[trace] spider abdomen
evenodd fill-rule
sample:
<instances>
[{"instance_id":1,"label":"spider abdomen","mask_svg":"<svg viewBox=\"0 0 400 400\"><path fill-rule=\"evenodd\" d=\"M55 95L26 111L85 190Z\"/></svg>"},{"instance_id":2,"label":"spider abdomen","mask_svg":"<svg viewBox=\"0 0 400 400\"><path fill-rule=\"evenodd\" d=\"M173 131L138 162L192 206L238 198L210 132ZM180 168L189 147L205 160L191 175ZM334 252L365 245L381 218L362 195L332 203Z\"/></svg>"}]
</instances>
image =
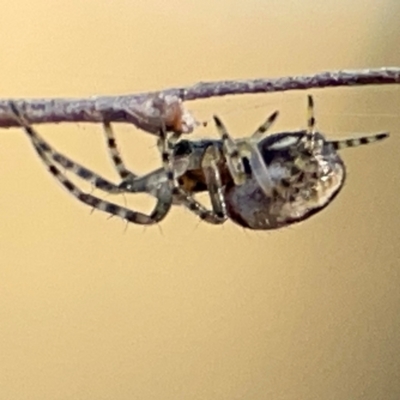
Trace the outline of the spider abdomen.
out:
<instances>
[{"instance_id":1,"label":"spider abdomen","mask_svg":"<svg viewBox=\"0 0 400 400\"><path fill-rule=\"evenodd\" d=\"M305 220L325 208L336 196L344 185L346 173L344 163L332 145L324 139L322 135L316 134L315 147L312 154L308 155L303 140L303 133L293 133L282 134L282 142L289 143L289 147L277 146L275 142L271 145L271 137L260 143L258 149L263 161L265 168L252 170L252 177L248 178L242 185L227 185L224 194L229 218L238 224L247 228L259 230L265 230L276 229Z\"/></svg>"}]
</instances>

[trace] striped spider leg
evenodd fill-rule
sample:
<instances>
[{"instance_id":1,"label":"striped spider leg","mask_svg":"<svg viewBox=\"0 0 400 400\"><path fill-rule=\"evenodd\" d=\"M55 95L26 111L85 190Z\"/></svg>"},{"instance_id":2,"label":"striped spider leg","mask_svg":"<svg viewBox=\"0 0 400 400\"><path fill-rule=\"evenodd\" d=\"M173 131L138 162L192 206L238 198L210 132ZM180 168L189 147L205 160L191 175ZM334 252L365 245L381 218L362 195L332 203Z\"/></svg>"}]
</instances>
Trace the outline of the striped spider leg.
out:
<instances>
[{"instance_id":1,"label":"striped spider leg","mask_svg":"<svg viewBox=\"0 0 400 400\"><path fill-rule=\"evenodd\" d=\"M252 143L256 144L264 138L268 130L272 125L278 116L279 115L278 111L274 111L265 121L250 137L250 138L235 140L231 137L226 128L218 116L214 115L213 118L217 128L217 130L220 135L223 146L223 152L226 159L226 162L233 179L236 185L240 185L244 183L247 175L245 162L247 161L252 152L256 160L258 157L259 167L263 168L263 161L257 151L257 147L251 145Z\"/></svg>"},{"instance_id":2,"label":"striped spider leg","mask_svg":"<svg viewBox=\"0 0 400 400\"><path fill-rule=\"evenodd\" d=\"M118 149L116 139L110 123L108 120L103 120L103 131L105 135L106 141L106 147L113 166L122 180L129 179L133 180L138 176L126 167L124 162Z\"/></svg>"},{"instance_id":3,"label":"striped spider leg","mask_svg":"<svg viewBox=\"0 0 400 400\"><path fill-rule=\"evenodd\" d=\"M137 176L126 167L117 146L116 138L110 124L106 120L103 125L108 151L113 164L123 181L117 185L109 181L87 168L58 152L37 133L25 120L13 102L9 104L15 116L30 138L34 148L53 176L77 198L84 203L113 215L117 215L133 223L150 224L159 222L165 217L169 210L173 199L175 204L183 205L200 217L210 223L222 223L227 218L221 218L221 213L208 210L193 198L192 194L179 187L172 191L170 186L179 185L172 173L167 171L170 167L169 158L175 156L170 152L174 149L173 144L178 138L174 135L170 144L167 138L160 137L158 146L162 155L164 167L142 176ZM57 163L65 169L71 171L80 178L93 184L97 188L110 194L133 193L147 193L157 198L157 203L154 211L150 216L132 211L118 205L100 199L89 194L84 193L65 177L57 167ZM182 175L188 165L184 156L190 155L190 146L187 146L188 141L182 141L175 149L178 156L171 165ZM213 162L211 167L205 165L209 182L218 181L218 170L212 170ZM218 188L212 198L221 197L221 188Z\"/></svg>"},{"instance_id":4,"label":"striped spider leg","mask_svg":"<svg viewBox=\"0 0 400 400\"><path fill-rule=\"evenodd\" d=\"M242 139L232 139L218 117L214 117L221 140L183 140L169 143L174 153L174 160L182 159L186 161L179 167L174 166L175 175L170 175L168 179L173 190L175 204L183 205L207 222L215 224L222 223L228 218L242 226L254 229L276 229L305 219L321 210L332 201L344 184L345 174L345 167L336 150L371 143L389 136L385 133L362 138L333 141L327 140L315 130L314 103L312 97L308 95L307 114L307 129L293 132L286 132L267 135L268 130L279 115L275 111L250 137ZM142 191L149 192L149 184L157 174L156 171L132 182L124 181L121 185L130 185L132 191L139 182L148 188ZM212 209L208 210L195 200L193 194L207 190L211 200Z\"/></svg>"},{"instance_id":5,"label":"striped spider leg","mask_svg":"<svg viewBox=\"0 0 400 400\"><path fill-rule=\"evenodd\" d=\"M386 132L355 138L351 138L340 140L331 140L327 139L315 129L314 104L313 99L309 95L307 109L307 129L290 132L282 132L267 136L255 134L243 144L237 143L240 157L248 158L249 168L251 172L246 180L240 185L234 184L228 185L224 191L224 197L227 207L228 216L231 220L244 227L260 230L276 229L302 221L321 211L332 202L344 186L346 177L346 167L338 151L346 148L373 143L386 138L390 135Z\"/></svg>"},{"instance_id":6,"label":"striped spider leg","mask_svg":"<svg viewBox=\"0 0 400 400\"><path fill-rule=\"evenodd\" d=\"M52 175L76 198L83 203L113 215L118 216L130 222L143 225L150 225L160 222L168 213L172 205L172 194L171 190L160 190L157 203L152 213L148 215L114 204L82 191L61 172L56 163L74 172L78 176L93 183L97 187L109 193L122 193L123 191L120 187L104 179L98 175L74 162L61 154L54 151L27 122L20 112L16 104L10 101L9 105L18 123L22 126L29 137L36 151ZM164 129L160 134L166 149L167 147L167 137ZM168 165L172 165L171 161Z\"/></svg>"},{"instance_id":7,"label":"striped spider leg","mask_svg":"<svg viewBox=\"0 0 400 400\"><path fill-rule=\"evenodd\" d=\"M165 147L162 140L158 140L158 146L163 162L163 168L138 177L127 169L121 156L114 133L109 123L104 123L107 147L114 166L123 180L119 186L123 191L136 193L143 192L159 198L160 191L167 191L169 187L172 192L174 205L182 205L201 219L213 224L223 223L226 219L226 211L222 199L222 190L221 179L217 163L221 161L219 149L213 143L205 142L195 147L196 142L192 142L185 140L180 140L180 133L175 133L169 138ZM178 178L186 173L190 163L194 164L196 169L202 170L205 178L205 183L211 199L212 209L208 209L195 199L192 191L184 188ZM169 168L169 160L173 160L173 166ZM201 156L196 156L200 149ZM169 173L165 174L168 169Z\"/></svg>"},{"instance_id":8,"label":"striped spider leg","mask_svg":"<svg viewBox=\"0 0 400 400\"><path fill-rule=\"evenodd\" d=\"M145 176L123 181L120 186L128 191L153 193L155 187L166 181L173 192L173 203L183 205L207 222L215 224L223 223L227 218L244 227L263 230L280 228L306 219L325 208L336 196L344 185L345 177L345 166L337 151L342 149L375 142L388 137L387 132L364 137L339 140L328 140L315 129L314 104L312 97L308 95L307 112L307 129L290 132L284 132L268 135L268 130L279 115L277 111L271 114L261 126L248 138L232 139L218 117L214 118L221 140L173 140L168 143L168 147L173 153L174 167L167 178L164 169L153 171ZM194 193L207 191L211 199L212 209L208 210L194 199Z\"/></svg>"},{"instance_id":9,"label":"striped spider leg","mask_svg":"<svg viewBox=\"0 0 400 400\"><path fill-rule=\"evenodd\" d=\"M190 182L190 172L195 172L195 177L200 170L198 177L199 181L194 181L195 184L203 182L205 186L204 190L208 192L212 206L211 210L207 208L194 198L194 192L186 190L178 179L174 177L174 189L173 193L176 199L176 203L180 204L184 206L200 218L200 219L212 224L222 224L227 220L227 216L225 202L223 196L223 188L220 170L220 163L223 162L220 150L215 144L200 143L199 144L203 146L201 159L199 168L192 170L187 170L188 174L184 174L189 177Z\"/></svg>"}]
</instances>

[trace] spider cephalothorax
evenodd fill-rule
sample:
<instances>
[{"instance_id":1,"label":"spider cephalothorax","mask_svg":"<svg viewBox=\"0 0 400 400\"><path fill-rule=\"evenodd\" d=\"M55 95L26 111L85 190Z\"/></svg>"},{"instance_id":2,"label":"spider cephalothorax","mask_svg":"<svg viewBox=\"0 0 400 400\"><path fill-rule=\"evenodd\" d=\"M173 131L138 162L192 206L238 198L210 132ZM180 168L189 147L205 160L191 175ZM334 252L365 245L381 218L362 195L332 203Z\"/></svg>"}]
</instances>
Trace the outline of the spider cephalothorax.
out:
<instances>
[{"instance_id":1,"label":"spider cephalothorax","mask_svg":"<svg viewBox=\"0 0 400 400\"><path fill-rule=\"evenodd\" d=\"M104 130L111 159L122 180L119 184L114 184L56 151L27 123L14 103L9 104L13 113L30 138L35 149L54 177L75 197L83 203L134 223L147 225L160 222L168 213L172 205L183 205L202 219L213 224L220 224L229 219L244 227L263 230L280 228L306 219L326 207L335 197L343 186L346 174L344 163L337 152L341 149L371 143L388 137L387 132L359 138L334 141L325 139L323 135L316 131L312 97L308 96L308 129L291 132L286 132L267 135L268 130L278 116L278 112L273 113L249 138L233 139L219 118L215 116L214 120L221 138L212 140L181 140L177 134L168 135L162 127L160 131L159 145L163 167L140 177L127 169L117 148L114 134L109 123L104 121ZM92 182L95 187L111 194L130 193L147 193L157 198L157 203L152 213L148 215L114 204L82 191L65 176L57 165L73 172L82 179ZM207 191L210 197L212 209L208 209L196 200L194 194Z\"/></svg>"}]
</instances>

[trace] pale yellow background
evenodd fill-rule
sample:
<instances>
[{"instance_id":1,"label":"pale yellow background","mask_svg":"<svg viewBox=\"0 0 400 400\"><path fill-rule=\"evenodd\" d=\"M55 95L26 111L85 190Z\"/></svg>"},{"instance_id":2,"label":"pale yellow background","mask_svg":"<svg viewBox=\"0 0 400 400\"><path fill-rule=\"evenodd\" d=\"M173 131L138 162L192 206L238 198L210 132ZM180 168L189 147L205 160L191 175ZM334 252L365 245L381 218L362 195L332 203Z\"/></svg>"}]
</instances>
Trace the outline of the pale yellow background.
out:
<instances>
[{"instance_id":1,"label":"pale yellow background","mask_svg":"<svg viewBox=\"0 0 400 400\"><path fill-rule=\"evenodd\" d=\"M49 176L20 129L0 130L0 400L39 400L262 399L400 399L400 86L356 89L314 90L319 129L334 137L387 130L393 134L388 142L343 153L349 170L347 186L335 202L321 214L303 224L275 232L248 232L228 222L220 228L198 222L195 216L182 209L175 209L159 227L125 226L122 221L90 210L73 199ZM2 3L0 21L0 98L47 97L129 93L192 84L196 81L305 74L326 70L400 65L400 4L398 0L299 1L279 0L167 1L103 0L21 0ZM208 119L216 111L236 136L247 135L276 107L283 112L275 130L300 128L305 124L305 92L214 100L188 104L197 117ZM72 125L38 126L39 131L61 150L111 179L118 180L107 158L99 126ZM129 126L117 125L116 130L129 165L140 173L160 165L152 137ZM129 205L149 211L152 199L125 196ZM212 125L195 135L217 137Z\"/></svg>"}]
</instances>

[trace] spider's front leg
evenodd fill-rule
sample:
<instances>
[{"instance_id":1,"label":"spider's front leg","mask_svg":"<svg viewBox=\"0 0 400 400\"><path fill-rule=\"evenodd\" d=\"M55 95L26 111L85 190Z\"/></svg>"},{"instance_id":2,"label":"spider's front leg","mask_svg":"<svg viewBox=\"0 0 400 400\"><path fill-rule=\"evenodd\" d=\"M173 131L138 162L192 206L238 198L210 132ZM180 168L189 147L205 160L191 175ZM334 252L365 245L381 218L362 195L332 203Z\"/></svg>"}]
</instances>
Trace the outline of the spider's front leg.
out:
<instances>
[{"instance_id":1,"label":"spider's front leg","mask_svg":"<svg viewBox=\"0 0 400 400\"><path fill-rule=\"evenodd\" d=\"M29 137L36 151L52 175L76 198L80 201L90 206L113 215L118 216L130 222L143 225L149 225L157 223L164 219L172 205L172 194L171 190L160 190L158 200L153 212L149 215L132 210L101 199L90 194L84 192L66 177L57 166L56 156L57 154L39 135L28 123L22 115L14 102L9 102L10 108L19 124L23 127L26 133ZM60 164L68 167L68 169L74 170L76 166L74 162L62 156L59 160ZM99 177L90 170L84 169L86 176L77 175L85 179L90 176L95 178ZM109 188L111 193L120 192L120 188L112 184Z\"/></svg>"}]
</instances>

